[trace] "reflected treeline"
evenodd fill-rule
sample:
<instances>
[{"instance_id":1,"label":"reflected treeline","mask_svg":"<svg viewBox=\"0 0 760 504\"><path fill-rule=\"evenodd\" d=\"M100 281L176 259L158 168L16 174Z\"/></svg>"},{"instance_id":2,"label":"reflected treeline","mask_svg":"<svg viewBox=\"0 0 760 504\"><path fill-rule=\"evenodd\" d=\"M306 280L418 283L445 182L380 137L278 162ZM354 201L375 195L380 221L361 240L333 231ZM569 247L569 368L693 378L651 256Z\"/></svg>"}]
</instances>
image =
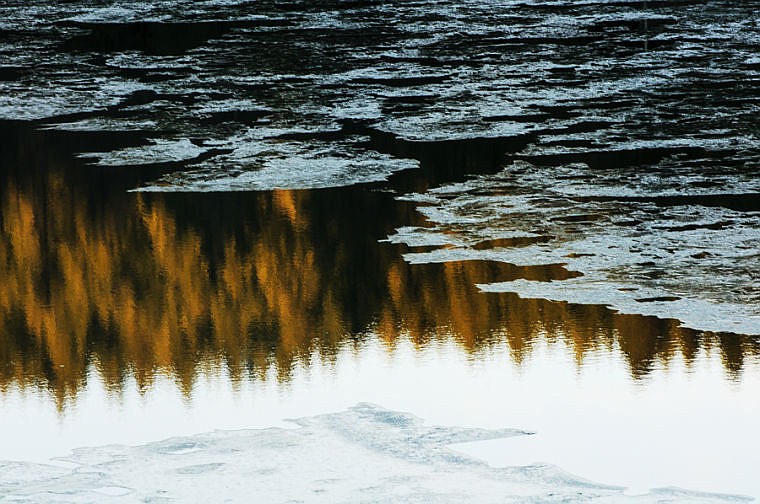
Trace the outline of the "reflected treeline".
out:
<instances>
[{"instance_id":1,"label":"reflected treeline","mask_svg":"<svg viewBox=\"0 0 760 504\"><path fill-rule=\"evenodd\" d=\"M13 386L50 389L61 407L86 384L88 369L95 367L111 390L119 391L130 376L145 390L158 374L172 374L188 395L199 373L212 373L222 364L234 378L267 379L273 370L285 382L295 363L305 363L316 356L328 362L347 346L356 348L374 334L391 348L403 338L422 348L434 341L453 340L474 357L496 345L507 345L515 362L522 363L540 342L563 343L580 366L588 355L598 351L623 354L636 378L678 356L690 364L701 350L718 352L731 376L738 376L747 355L760 355L758 340L741 336L700 333L679 328L674 321L612 313L604 307L519 299L516 295L479 293L475 283L525 278L536 280L561 279L573 275L561 266L523 267L478 261L412 266L403 261L401 247L378 242L400 225L425 225L411 204L393 200L393 194L372 187L311 191L280 191L259 193L161 194L127 193L118 177L134 178L137 167L108 174L105 169L85 166L68 154L72 138L61 142L59 134L16 129L3 140L0 207L0 391Z\"/></svg>"}]
</instances>

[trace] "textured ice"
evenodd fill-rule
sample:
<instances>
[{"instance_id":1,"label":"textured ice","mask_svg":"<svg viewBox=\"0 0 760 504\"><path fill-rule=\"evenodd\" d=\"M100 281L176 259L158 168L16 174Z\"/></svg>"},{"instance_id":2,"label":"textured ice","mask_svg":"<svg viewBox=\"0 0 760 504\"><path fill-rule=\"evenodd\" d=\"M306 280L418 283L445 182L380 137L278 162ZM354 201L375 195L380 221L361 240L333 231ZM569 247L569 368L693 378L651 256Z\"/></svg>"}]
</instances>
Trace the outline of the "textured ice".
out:
<instances>
[{"instance_id":1,"label":"textured ice","mask_svg":"<svg viewBox=\"0 0 760 504\"><path fill-rule=\"evenodd\" d=\"M174 140L153 140L151 144L147 146L129 148L105 153L83 153L80 157L96 159L96 164L104 166L123 166L170 162L192 160L207 150L194 144L188 139L183 138Z\"/></svg>"},{"instance_id":2,"label":"textured ice","mask_svg":"<svg viewBox=\"0 0 760 504\"><path fill-rule=\"evenodd\" d=\"M609 303L622 310L676 317L695 328L759 333L757 233L758 163L758 22L751 2L679 2L478 0L425 2L317 2L306 11L300 2L179 1L92 3L12 0L0 4L0 119L47 119L64 114L90 115L81 124L108 118L109 126L151 124L152 145L97 155L101 164L180 162L179 171L138 189L206 191L326 187L382 180L395 171L418 165L391 155L426 158L416 149L426 142L523 135L529 144L521 153L503 152L507 178L483 178L461 188L445 187L423 211L439 228L401 233L391 241L445 243L446 249L408 257L416 262L485 257L518 263L565 262L585 276L571 281L536 284L517 282L486 287L560 299ZM475 251L468 246L501 237L552 237L534 245ZM161 20L163 32L184 36L130 38L130 23ZM465 173L492 173L498 167L467 157L451 159L456 178ZM366 124L377 134L369 141L351 137L351 131L340 129L347 120ZM277 138L298 131L319 134ZM444 241L429 235L436 232L449 235ZM609 160L589 167L595 156ZM195 155L217 149L201 160Z\"/></svg>"},{"instance_id":3,"label":"textured ice","mask_svg":"<svg viewBox=\"0 0 760 504\"><path fill-rule=\"evenodd\" d=\"M154 183L140 187L135 191L238 191L284 189L314 189L380 181L384 180L395 171L418 168L418 161L394 158L380 153L355 149L348 142L340 146L323 146L322 150L306 149L298 142L283 141L272 138L255 138L260 135L240 137L234 150L228 154L220 154L210 161L197 163L192 169L176 172L163 177ZM268 135L293 132L264 129ZM225 147L227 142L218 142L211 145Z\"/></svg>"},{"instance_id":4,"label":"textured ice","mask_svg":"<svg viewBox=\"0 0 760 504\"><path fill-rule=\"evenodd\" d=\"M411 2L320 2L309 7L307 15L301 3L222 1L90 2L10 1L0 4L0 25L7 36L0 39L0 119L45 119L56 115L94 111L127 119L134 125L147 120L163 131L217 143L219 148L236 149L239 132L250 126L249 118L213 122L204 111L250 110L246 103L273 113L255 124L284 129L325 127L346 118L372 121L375 128L403 139L425 141L513 135L532 132L557 142L590 142L608 150L633 139L689 138L698 135L723 139L736 150L755 145L757 102L753 93L758 76L755 51L758 36L751 8L746 2L718 2L710 5L603 1L582 2L530 2L520 0ZM159 21L194 40L188 46L172 47L177 38L156 39L157 47L119 35L141 27L124 24ZM342 141L328 145L300 139L302 157L341 157ZM220 178L219 187L229 186L230 157L215 157L205 160L205 178ZM575 134L568 130L584 121L608 121L598 134ZM126 107L131 92L150 89L158 93L154 101ZM103 35L89 39L82 50L61 50L98 27ZM201 28L204 23L219 24L209 32ZM349 177L341 177L341 184L353 183ZM404 98L429 97L406 103ZM377 178L360 175L358 182Z\"/></svg>"},{"instance_id":5,"label":"textured ice","mask_svg":"<svg viewBox=\"0 0 760 504\"><path fill-rule=\"evenodd\" d=\"M105 62L107 66L116 69L125 69L132 70L136 69L149 70L169 70L173 71L190 69L194 67L193 62L193 58L187 56L183 57L174 56L150 55L143 54L135 51L130 51L117 54L107 58ZM172 89L172 86L167 86L167 90Z\"/></svg>"},{"instance_id":6,"label":"textured ice","mask_svg":"<svg viewBox=\"0 0 760 504\"><path fill-rule=\"evenodd\" d=\"M79 449L52 465L0 461L0 501L76 503L103 502L157 502L404 502L479 503L502 502L732 502L749 500L741 497L693 492L676 489L657 489L643 496L627 497L620 488L585 481L550 465L493 468L450 447L454 443L481 441L526 434L522 431L430 426L410 414L391 411L363 403L346 411L293 420L300 428L213 432L130 447L117 445Z\"/></svg>"},{"instance_id":7,"label":"textured ice","mask_svg":"<svg viewBox=\"0 0 760 504\"><path fill-rule=\"evenodd\" d=\"M0 119L26 120L31 121L80 112L83 108L87 107L87 103L96 100L91 96L69 96L65 98L49 93L36 93L18 92L11 95L6 88L6 94L0 94Z\"/></svg>"},{"instance_id":8,"label":"textured ice","mask_svg":"<svg viewBox=\"0 0 760 504\"><path fill-rule=\"evenodd\" d=\"M239 191L284 189L311 189L343 186L347 185L385 180L392 172L417 167L416 162L379 158L350 159L327 156L318 158L292 156L286 159L273 159L265 161L259 167L255 166L228 174L218 174L214 171L210 172L204 170L179 172L165 177L153 184L134 189L141 192L157 192L182 191L186 192Z\"/></svg>"},{"instance_id":9,"label":"textured ice","mask_svg":"<svg viewBox=\"0 0 760 504\"><path fill-rule=\"evenodd\" d=\"M84 74L71 78L68 71L60 71L60 75L54 74L50 76L50 80L57 80L55 84L49 82L39 86L34 86L27 80L4 82L0 79L0 119L39 120L69 114L88 112L103 111L108 107L116 106L127 96L136 91L144 90L146 86L132 80L116 80L103 76L96 76ZM25 54L15 55L6 64L17 64L23 68L32 65ZM56 64L69 65L73 66L78 64L63 54L56 58ZM1 50L0 57L4 57Z\"/></svg>"},{"instance_id":10,"label":"textured ice","mask_svg":"<svg viewBox=\"0 0 760 504\"><path fill-rule=\"evenodd\" d=\"M161 21L166 19L168 15L159 16L151 15L152 8L149 4L134 2L121 4L115 3L108 7L96 7L84 10L81 14L76 14L64 19L67 21L90 22L88 23L103 22L119 22L142 21Z\"/></svg>"},{"instance_id":11,"label":"textured ice","mask_svg":"<svg viewBox=\"0 0 760 504\"><path fill-rule=\"evenodd\" d=\"M416 263L484 259L526 265L566 263L569 270L581 272L584 276L560 281L544 282L521 280L480 285L483 290L515 292L523 296L583 303L606 304L624 312L675 318L694 329L760 334L760 286L756 272L760 267L760 212L740 206L757 204L758 183L750 174L725 170L722 191L702 187L703 177L685 168L674 175L677 166L648 172L620 169L608 171L591 170L583 163L544 168L519 160L500 173L438 188L426 194L403 197L420 203L419 209L434 226L425 228L401 228L388 240L413 246L445 245L434 250L407 253L406 260ZM526 238L513 246L480 247L476 245L500 238Z\"/></svg>"},{"instance_id":12,"label":"textured ice","mask_svg":"<svg viewBox=\"0 0 760 504\"><path fill-rule=\"evenodd\" d=\"M89 118L73 122L62 122L45 125L42 129L69 131L103 132L114 131L118 132L131 131L139 131L146 132L156 128L156 123L151 120L127 120L103 118ZM82 157L87 157L86 152Z\"/></svg>"}]
</instances>

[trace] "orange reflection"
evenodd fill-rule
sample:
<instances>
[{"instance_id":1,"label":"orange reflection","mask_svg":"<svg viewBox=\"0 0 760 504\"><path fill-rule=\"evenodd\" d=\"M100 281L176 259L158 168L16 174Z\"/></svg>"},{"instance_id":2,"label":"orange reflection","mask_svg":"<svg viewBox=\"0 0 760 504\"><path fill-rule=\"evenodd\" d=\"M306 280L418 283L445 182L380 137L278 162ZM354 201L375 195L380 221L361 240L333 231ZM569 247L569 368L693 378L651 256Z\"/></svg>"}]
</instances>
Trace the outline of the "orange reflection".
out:
<instances>
[{"instance_id":1,"label":"orange reflection","mask_svg":"<svg viewBox=\"0 0 760 504\"><path fill-rule=\"evenodd\" d=\"M112 390L119 391L128 376L134 376L141 391L149 388L157 373L172 375L188 395L199 373L212 373L220 365L226 366L235 380L247 375L263 380L273 368L280 380L286 380L295 362L307 362L317 351L321 359L332 359L339 349L373 332L391 348L406 336L421 348L434 340L455 340L465 352L476 354L496 344L507 344L516 364L528 359L537 341L566 346L580 367L590 352L618 352L628 361L633 378L643 377L655 366L667 366L676 354L689 364L701 349L719 352L728 372L738 377L746 355L760 355L756 340L740 336L699 333L680 328L672 321L616 314L601 306L581 306L478 292L475 283L522 278L538 280L561 279L572 275L561 266L529 267L474 261L412 266L404 262L398 247L377 242L395 227L419 219L411 209L387 194L361 189L298 191L227 195L142 195L113 192L101 197L86 179L46 160L48 170L33 180L9 173L0 201L0 389L46 387L61 408L83 388L92 363Z\"/></svg>"}]
</instances>

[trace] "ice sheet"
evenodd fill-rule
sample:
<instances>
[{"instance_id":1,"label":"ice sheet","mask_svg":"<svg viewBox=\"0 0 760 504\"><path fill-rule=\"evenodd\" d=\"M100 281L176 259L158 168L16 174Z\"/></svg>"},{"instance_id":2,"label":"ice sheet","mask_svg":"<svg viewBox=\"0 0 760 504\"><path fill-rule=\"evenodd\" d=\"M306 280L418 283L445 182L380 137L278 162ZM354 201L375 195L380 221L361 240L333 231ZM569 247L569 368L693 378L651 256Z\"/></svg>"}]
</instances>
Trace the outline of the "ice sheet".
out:
<instances>
[{"instance_id":1,"label":"ice sheet","mask_svg":"<svg viewBox=\"0 0 760 504\"><path fill-rule=\"evenodd\" d=\"M356 152L351 155L336 155L328 150L314 153L298 149L298 145L269 145L265 142L257 142L240 147L230 156L221 156L229 161L222 169L214 166L218 160L213 163L201 163L193 169L168 175L153 183L134 189L141 192L198 191L237 191L336 187L384 180L395 171L418 168L418 163L412 160L396 159L377 153Z\"/></svg>"},{"instance_id":2,"label":"ice sheet","mask_svg":"<svg viewBox=\"0 0 760 504\"><path fill-rule=\"evenodd\" d=\"M182 138L174 140L153 140L150 145L139 147L125 148L121 150L104 153L84 153L79 156L83 158L93 159L94 163L103 166L123 166L184 161L193 159L204 153L206 149L199 147L186 138Z\"/></svg>"},{"instance_id":3,"label":"ice sheet","mask_svg":"<svg viewBox=\"0 0 760 504\"><path fill-rule=\"evenodd\" d=\"M496 468L450 449L451 444L527 434L521 431L430 426L414 416L367 404L360 404L346 411L293 420L300 428L213 432L130 447L118 445L79 449L52 465L0 461L0 500L11 502L57 502L61 503L112 502L452 502L648 502L737 502L745 498L661 488L636 498L623 495L620 488L584 481L550 465Z\"/></svg>"}]
</instances>

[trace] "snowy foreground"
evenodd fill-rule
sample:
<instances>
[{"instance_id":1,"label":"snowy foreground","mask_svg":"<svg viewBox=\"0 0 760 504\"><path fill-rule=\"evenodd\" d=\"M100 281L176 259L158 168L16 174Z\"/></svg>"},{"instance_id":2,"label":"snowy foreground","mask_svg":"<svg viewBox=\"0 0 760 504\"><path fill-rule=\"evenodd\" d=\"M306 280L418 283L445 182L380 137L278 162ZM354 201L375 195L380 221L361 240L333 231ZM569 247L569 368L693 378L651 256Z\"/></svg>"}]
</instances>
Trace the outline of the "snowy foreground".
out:
<instances>
[{"instance_id":1,"label":"snowy foreground","mask_svg":"<svg viewBox=\"0 0 760 504\"><path fill-rule=\"evenodd\" d=\"M53 466L10 461L0 463L0 502L45 502L68 503L103 502L328 502L480 502L737 502L751 499L660 488L642 496L624 496L623 489L584 481L546 464L498 469L449 449L448 444L491 439L527 434L521 431L453 428L424 425L418 418L363 403L347 411L294 420L300 428L217 432L172 439L134 447L116 446L77 449L71 456L56 460Z\"/></svg>"}]
</instances>

